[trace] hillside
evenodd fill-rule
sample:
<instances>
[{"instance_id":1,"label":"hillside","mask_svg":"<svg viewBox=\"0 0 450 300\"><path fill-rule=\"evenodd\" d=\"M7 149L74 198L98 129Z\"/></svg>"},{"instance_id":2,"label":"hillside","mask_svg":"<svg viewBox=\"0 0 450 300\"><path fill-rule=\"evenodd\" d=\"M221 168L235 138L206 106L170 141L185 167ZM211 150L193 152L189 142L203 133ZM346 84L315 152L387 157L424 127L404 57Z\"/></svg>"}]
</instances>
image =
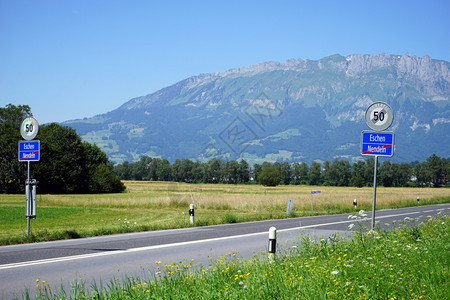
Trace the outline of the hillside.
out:
<instances>
[{"instance_id":1,"label":"hillside","mask_svg":"<svg viewBox=\"0 0 450 300\"><path fill-rule=\"evenodd\" d=\"M443 157L450 157L450 83L449 62L431 59L428 55L421 58L407 54L401 55L378 54L374 55L335 55L316 60L291 59L284 63L266 62L252 66L235 68L221 73L203 74L186 79L149 95L132 99L113 111L90 118L68 121L63 124L73 127L84 140L95 143L115 162L135 161L145 154L169 159L186 158L204 160L215 157L225 160L243 158L250 162L275 161L303 161L343 159L353 161L363 158L360 154L361 131L369 129L364 120L364 112L372 102L383 101L389 104L394 112L394 124L388 129L395 132L395 153L391 160L400 162L423 161L433 153Z\"/></svg>"}]
</instances>

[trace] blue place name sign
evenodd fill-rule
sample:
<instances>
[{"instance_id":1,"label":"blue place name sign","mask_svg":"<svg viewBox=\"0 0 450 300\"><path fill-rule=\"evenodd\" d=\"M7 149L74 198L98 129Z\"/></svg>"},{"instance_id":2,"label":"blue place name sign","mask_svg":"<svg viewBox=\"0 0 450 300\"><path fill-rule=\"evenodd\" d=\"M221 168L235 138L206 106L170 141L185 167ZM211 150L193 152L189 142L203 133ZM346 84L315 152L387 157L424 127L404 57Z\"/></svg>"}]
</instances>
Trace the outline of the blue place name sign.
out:
<instances>
[{"instance_id":1,"label":"blue place name sign","mask_svg":"<svg viewBox=\"0 0 450 300\"><path fill-rule=\"evenodd\" d=\"M34 140L30 141L20 141L19 144L19 158L18 156L19 161L39 161L40 157L40 141L38 140Z\"/></svg>"},{"instance_id":2,"label":"blue place name sign","mask_svg":"<svg viewBox=\"0 0 450 300\"><path fill-rule=\"evenodd\" d=\"M384 156L393 156L394 148L394 134L395 133L391 132L364 131L363 130L361 138L361 155Z\"/></svg>"}]
</instances>

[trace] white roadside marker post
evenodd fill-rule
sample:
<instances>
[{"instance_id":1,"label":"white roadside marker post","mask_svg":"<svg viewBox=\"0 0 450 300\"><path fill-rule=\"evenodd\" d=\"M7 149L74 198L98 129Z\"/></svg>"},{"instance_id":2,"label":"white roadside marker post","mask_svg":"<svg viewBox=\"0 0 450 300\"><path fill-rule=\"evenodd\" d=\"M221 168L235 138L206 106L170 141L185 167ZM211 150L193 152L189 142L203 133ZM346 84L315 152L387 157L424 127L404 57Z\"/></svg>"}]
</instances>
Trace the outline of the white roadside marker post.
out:
<instances>
[{"instance_id":1,"label":"white roadside marker post","mask_svg":"<svg viewBox=\"0 0 450 300\"><path fill-rule=\"evenodd\" d=\"M292 213L293 203L293 199L288 199L286 213L287 216L290 216Z\"/></svg>"},{"instance_id":2,"label":"white roadside marker post","mask_svg":"<svg viewBox=\"0 0 450 300\"><path fill-rule=\"evenodd\" d=\"M357 209L357 201L356 197L353 201L353 205L355 210Z\"/></svg>"},{"instance_id":3,"label":"white roadside marker post","mask_svg":"<svg viewBox=\"0 0 450 300\"><path fill-rule=\"evenodd\" d=\"M277 234L276 227L271 226L269 230L269 237L268 252L268 256L270 261L273 261L276 251L276 238Z\"/></svg>"},{"instance_id":4,"label":"white roadside marker post","mask_svg":"<svg viewBox=\"0 0 450 300\"><path fill-rule=\"evenodd\" d=\"M194 224L194 204L190 204L189 214L190 218L190 224Z\"/></svg>"}]
</instances>

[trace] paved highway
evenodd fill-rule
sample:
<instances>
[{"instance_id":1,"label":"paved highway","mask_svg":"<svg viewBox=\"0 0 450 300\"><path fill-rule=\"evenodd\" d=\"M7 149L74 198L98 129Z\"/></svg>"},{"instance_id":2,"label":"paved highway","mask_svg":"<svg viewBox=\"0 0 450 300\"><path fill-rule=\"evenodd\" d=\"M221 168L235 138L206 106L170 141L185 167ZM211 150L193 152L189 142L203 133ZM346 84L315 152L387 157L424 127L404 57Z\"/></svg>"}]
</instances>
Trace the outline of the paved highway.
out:
<instances>
[{"instance_id":1,"label":"paved highway","mask_svg":"<svg viewBox=\"0 0 450 300\"><path fill-rule=\"evenodd\" d=\"M103 282L105 286L113 279L121 279L125 276L134 276L145 278L153 275L159 266L154 262L161 260L162 264L182 261L198 263L208 266L211 260L235 251L239 257L250 258L256 253L267 250L269 228L274 225L277 229L277 249L286 249L298 240L299 236L310 236L316 238L326 238L337 233L342 236L349 236L348 226L355 221L348 219L348 214L295 218L244 223L171 230L136 233L70 240L0 247L0 299L9 299L16 295L21 296L26 287L33 295L36 284L36 279L45 280L55 289L61 285L65 285L81 278L89 286L94 282ZM448 215L450 208L450 204L419 206L402 209L376 211L376 219L382 227L395 221L402 220L406 217L413 218L432 216L440 212ZM371 213L367 212L367 227L370 228Z\"/></svg>"}]
</instances>

